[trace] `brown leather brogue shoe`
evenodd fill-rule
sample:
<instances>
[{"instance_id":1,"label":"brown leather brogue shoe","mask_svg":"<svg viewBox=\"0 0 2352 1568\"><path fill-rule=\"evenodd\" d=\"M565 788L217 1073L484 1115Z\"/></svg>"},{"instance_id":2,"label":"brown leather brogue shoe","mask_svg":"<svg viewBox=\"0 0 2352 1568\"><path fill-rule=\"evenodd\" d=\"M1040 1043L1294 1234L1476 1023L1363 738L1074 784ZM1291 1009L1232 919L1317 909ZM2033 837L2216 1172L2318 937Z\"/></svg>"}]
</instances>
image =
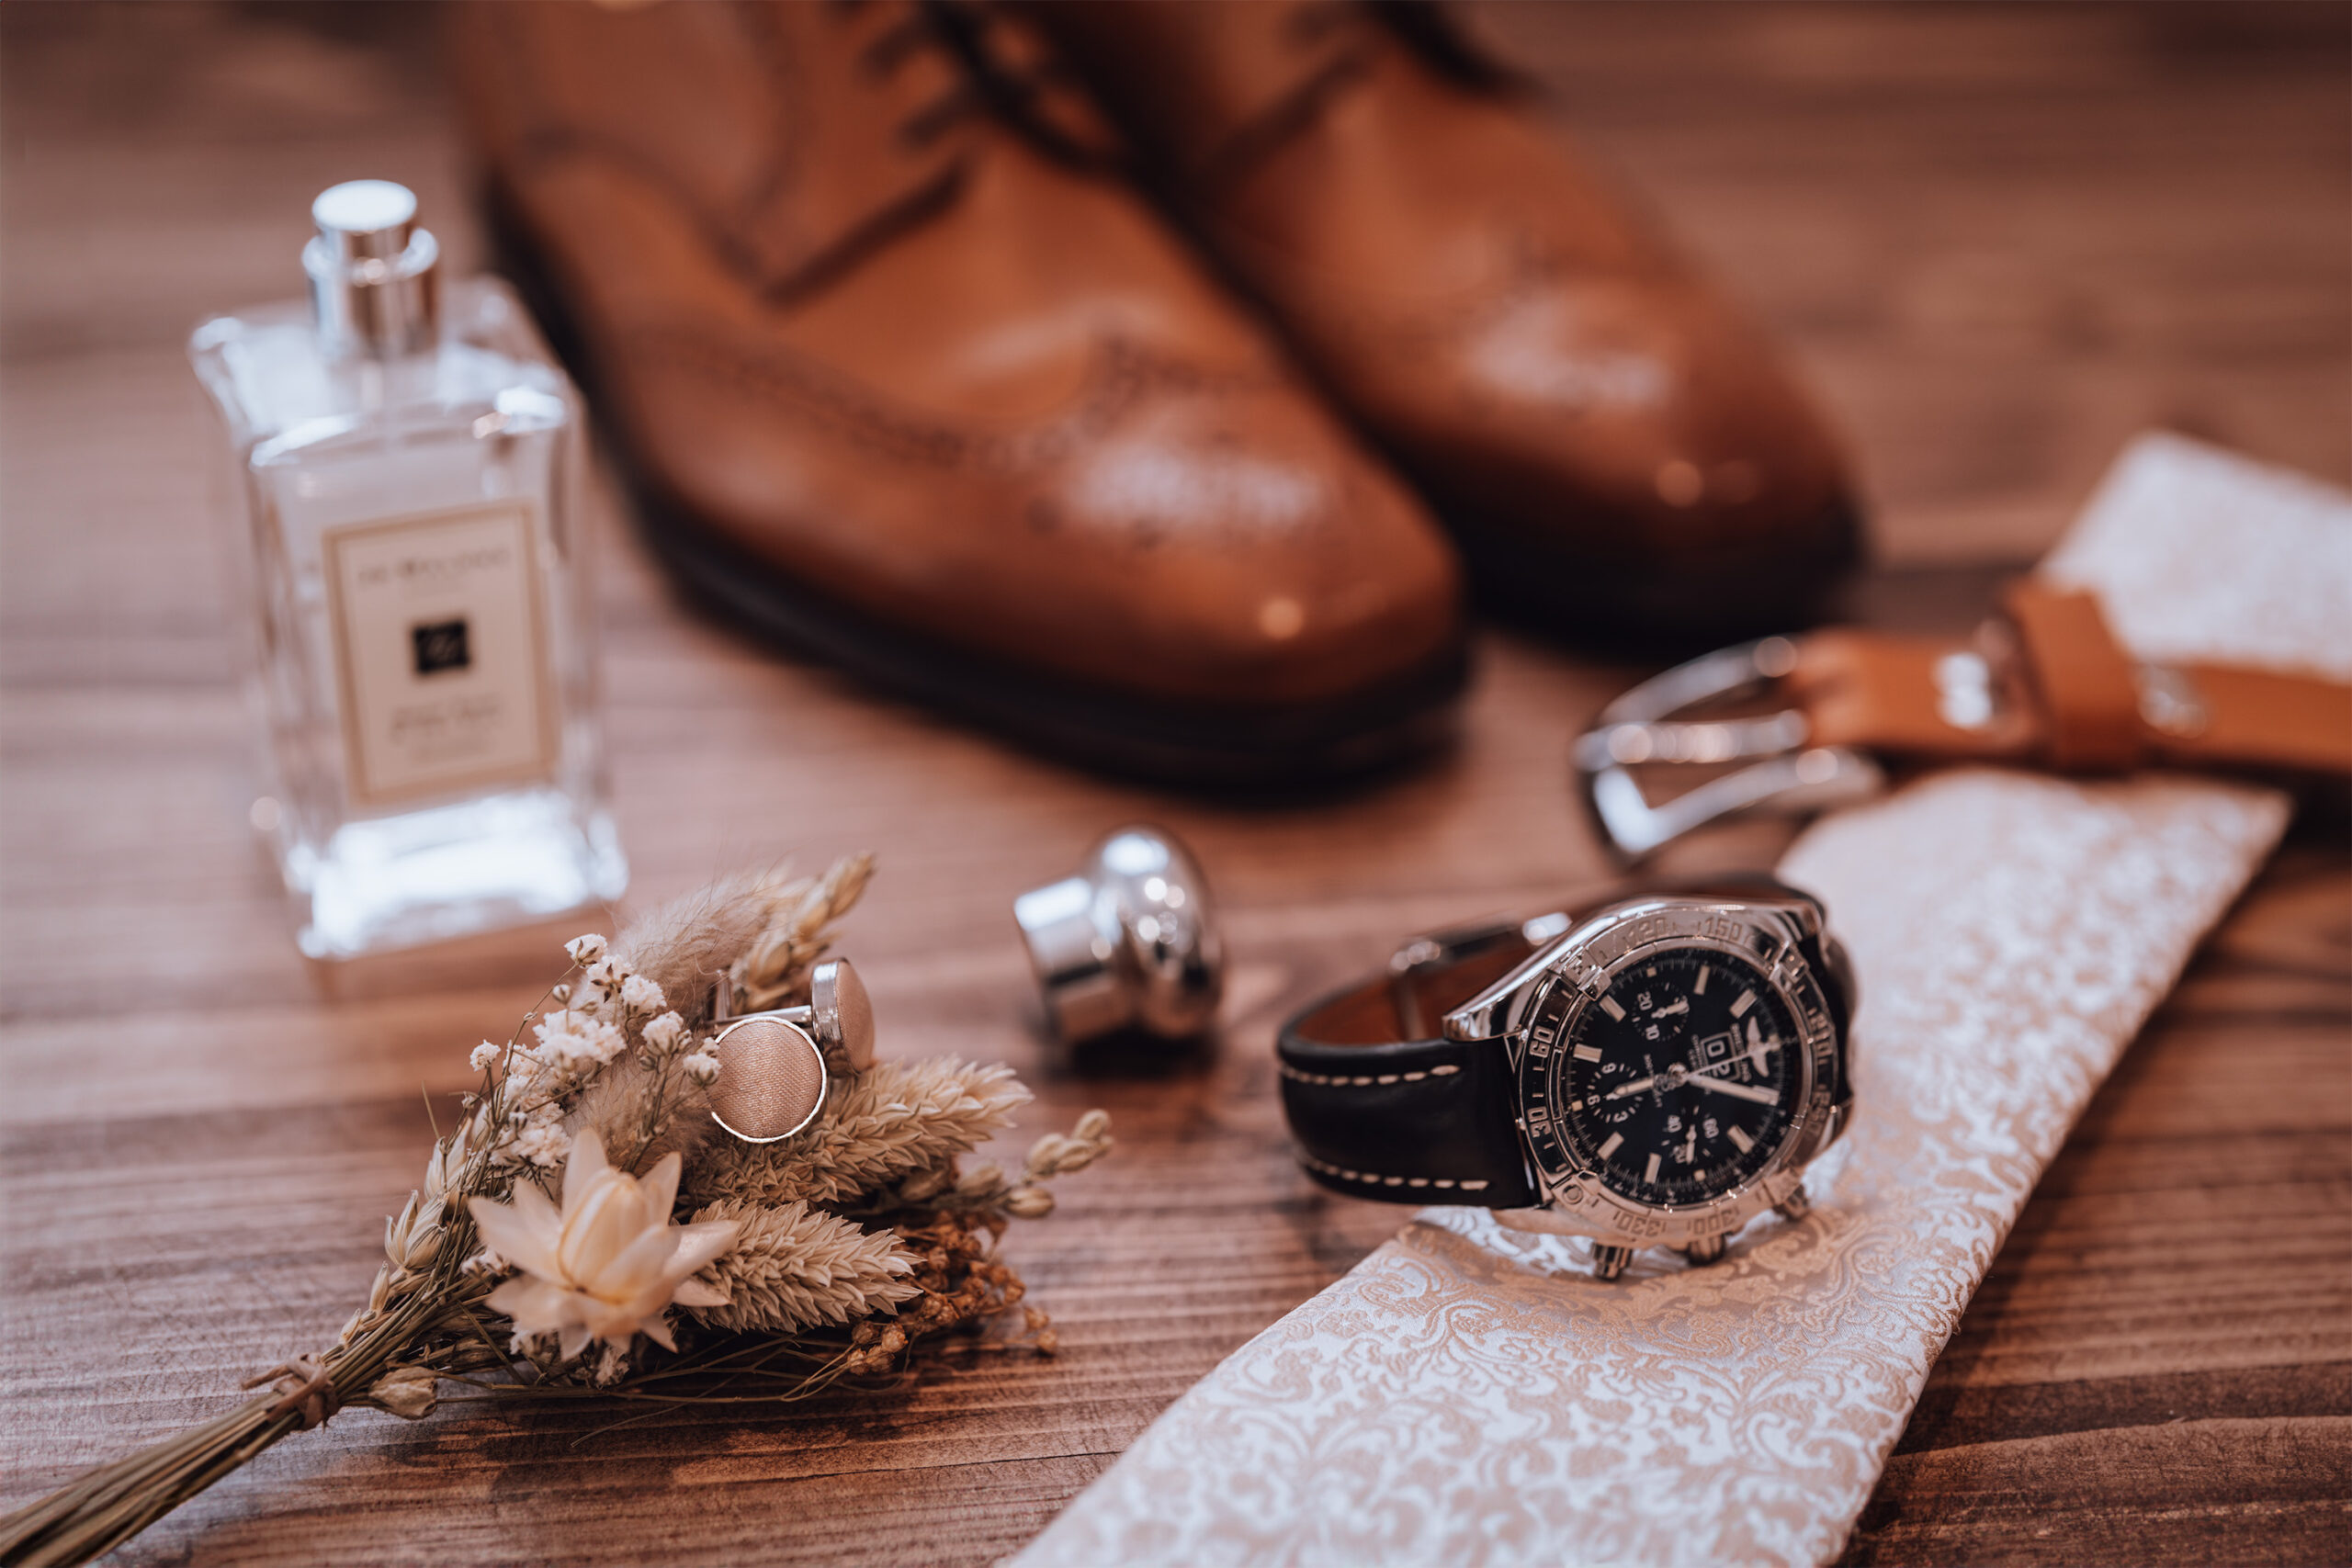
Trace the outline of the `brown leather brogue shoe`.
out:
<instances>
[{"instance_id":1,"label":"brown leather brogue shoe","mask_svg":"<svg viewBox=\"0 0 2352 1568\"><path fill-rule=\"evenodd\" d=\"M1440 735L1464 677L1458 563L1420 506L1295 378L1282 352L1132 194L999 121L922 7L785 4L481 5L454 20L456 72L526 286L581 373L623 456L656 547L704 595L853 671L1069 755L1160 778L1246 784L1371 766Z\"/></svg>"},{"instance_id":2,"label":"brown leather brogue shoe","mask_svg":"<svg viewBox=\"0 0 2352 1568\"><path fill-rule=\"evenodd\" d=\"M1835 445L1757 332L1531 113L1527 93L1468 53L1430 8L1331 4L1192 4L1185 0L1047 0L1034 10L1137 149L1145 172L1215 257L1273 317L1331 395L1416 476L1460 536L1483 588L1561 626L1690 637L1710 642L1799 620L1859 556L1859 524Z\"/></svg>"}]
</instances>

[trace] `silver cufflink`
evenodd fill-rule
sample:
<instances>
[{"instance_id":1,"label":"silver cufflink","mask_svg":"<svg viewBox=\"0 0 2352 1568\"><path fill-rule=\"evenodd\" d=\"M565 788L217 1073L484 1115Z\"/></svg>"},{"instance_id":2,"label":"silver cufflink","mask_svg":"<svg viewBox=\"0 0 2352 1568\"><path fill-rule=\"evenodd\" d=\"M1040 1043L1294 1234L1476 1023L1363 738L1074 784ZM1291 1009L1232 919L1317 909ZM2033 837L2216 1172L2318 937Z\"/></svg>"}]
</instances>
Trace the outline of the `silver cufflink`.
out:
<instances>
[{"instance_id":1,"label":"silver cufflink","mask_svg":"<svg viewBox=\"0 0 2352 1568\"><path fill-rule=\"evenodd\" d=\"M1054 1032L1071 1044L1131 1027L1172 1042L1198 1035L1213 1020L1222 993L1223 952L1204 880L1193 856L1171 832L1151 825L1131 824L1110 832L1093 847L1077 874L1020 896L1013 903Z\"/></svg>"},{"instance_id":2,"label":"silver cufflink","mask_svg":"<svg viewBox=\"0 0 2352 1568\"><path fill-rule=\"evenodd\" d=\"M830 1084L829 1055L857 1071L872 1065L875 1030L871 1001L853 965L845 958L820 963L812 972L811 1003L737 1016L732 981L723 974L715 985L712 1009L713 1051L721 1065L708 1092L714 1119L727 1133L747 1143L774 1143L803 1130L817 1116Z\"/></svg>"}]
</instances>

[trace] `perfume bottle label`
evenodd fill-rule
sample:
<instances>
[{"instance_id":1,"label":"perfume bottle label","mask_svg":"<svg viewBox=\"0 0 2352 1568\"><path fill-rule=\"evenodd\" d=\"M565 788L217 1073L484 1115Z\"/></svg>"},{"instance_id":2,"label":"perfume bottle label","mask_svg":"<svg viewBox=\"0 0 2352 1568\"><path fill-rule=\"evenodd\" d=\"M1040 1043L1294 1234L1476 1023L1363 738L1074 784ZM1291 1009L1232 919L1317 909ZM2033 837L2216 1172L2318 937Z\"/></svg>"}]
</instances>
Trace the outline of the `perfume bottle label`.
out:
<instances>
[{"instance_id":1,"label":"perfume bottle label","mask_svg":"<svg viewBox=\"0 0 2352 1568\"><path fill-rule=\"evenodd\" d=\"M323 535L324 563L338 679L349 793L355 807L373 807L550 777L558 756L557 705L551 687L536 554L536 518L530 503L520 500L342 527Z\"/></svg>"}]
</instances>

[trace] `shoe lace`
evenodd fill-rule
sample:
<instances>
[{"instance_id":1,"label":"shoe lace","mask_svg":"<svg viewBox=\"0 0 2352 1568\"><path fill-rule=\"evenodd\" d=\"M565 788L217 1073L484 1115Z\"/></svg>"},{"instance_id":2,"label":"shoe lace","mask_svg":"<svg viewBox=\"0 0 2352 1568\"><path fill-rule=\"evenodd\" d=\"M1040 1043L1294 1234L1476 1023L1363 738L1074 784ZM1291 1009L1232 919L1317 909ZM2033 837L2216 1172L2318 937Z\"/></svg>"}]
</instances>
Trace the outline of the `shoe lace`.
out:
<instances>
[{"instance_id":1,"label":"shoe lace","mask_svg":"<svg viewBox=\"0 0 2352 1568\"><path fill-rule=\"evenodd\" d=\"M942 34L963 59L974 96L969 109L987 112L1041 149L1067 163L1097 169L1123 169L1128 163L1127 146L1074 72L1035 23L1002 0L922 0Z\"/></svg>"},{"instance_id":2,"label":"shoe lace","mask_svg":"<svg viewBox=\"0 0 2352 1568\"><path fill-rule=\"evenodd\" d=\"M827 0L827 11L839 26L863 26L867 35L855 51L856 69L866 84L887 91L911 62L926 56L938 58L950 67L944 85L908 107L896 122L893 134L903 151L915 155L934 147L948 131L970 120L986 106L986 96L967 70L935 10L922 0Z\"/></svg>"},{"instance_id":3,"label":"shoe lace","mask_svg":"<svg viewBox=\"0 0 2352 1568\"><path fill-rule=\"evenodd\" d=\"M895 158L914 165L899 186L843 229L813 247L789 269L768 277L762 291L772 300L782 304L820 291L878 248L951 206L970 176L974 160L984 151L987 96L926 0L825 0L825 25L836 30L851 62L852 78L861 88L899 100L877 116ZM787 179L793 154L784 148L752 204L769 200Z\"/></svg>"},{"instance_id":4,"label":"shoe lace","mask_svg":"<svg viewBox=\"0 0 2352 1568\"><path fill-rule=\"evenodd\" d=\"M1479 44L1452 10L1430 0L1289 0L1285 29L1299 50L1304 70L1291 90L1199 161L1193 177L1209 187L1252 165L1329 113L1332 105L1368 81L1380 49L1399 48L1455 85L1476 93L1514 93L1530 85Z\"/></svg>"},{"instance_id":5,"label":"shoe lace","mask_svg":"<svg viewBox=\"0 0 2352 1568\"><path fill-rule=\"evenodd\" d=\"M903 187L763 286L766 298L782 304L815 293L886 243L952 206L994 135L1015 130L1073 162L1105 163L1116 156L1116 138L1035 32L995 6L968 0L825 0L830 25L851 32L843 41L856 79L867 89L899 99L896 113L879 116L896 154L917 164ZM781 158L753 201L768 200L786 175Z\"/></svg>"}]
</instances>

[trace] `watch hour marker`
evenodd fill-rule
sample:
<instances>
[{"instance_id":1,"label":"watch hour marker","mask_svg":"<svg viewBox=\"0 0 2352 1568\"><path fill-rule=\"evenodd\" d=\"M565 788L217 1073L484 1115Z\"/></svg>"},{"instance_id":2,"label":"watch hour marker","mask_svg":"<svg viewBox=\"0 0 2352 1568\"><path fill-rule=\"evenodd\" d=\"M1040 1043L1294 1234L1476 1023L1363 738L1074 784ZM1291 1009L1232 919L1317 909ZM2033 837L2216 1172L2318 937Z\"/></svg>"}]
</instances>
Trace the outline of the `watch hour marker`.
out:
<instances>
[{"instance_id":1,"label":"watch hour marker","mask_svg":"<svg viewBox=\"0 0 2352 1568\"><path fill-rule=\"evenodd\" d=\"M1731 1004L1730 1012L1735 1019L1741 1017L1753 1006L1757 998L1754 989L1750 988L1743 991L1739 997Z\"/></svg>"},{"instance_id":2,"label":"watch hour marker","mask_svg":"<svg viewBox=\"0 0 2352 1568\"><path fill-rule=\"evenodd\" d=\"M1654 1183L1658 1176L1661 1161L1659 1154L1654 1151L1648 1156L1644 1178L1645 1183Z\"/></svg>"},{"instance_id":3,"label":"watch hour marker","mask_svg":"<svg viewBox=\"0 0 2352 1568\"><path fill-rule=\"evenodd\" d=\"M1571 1113L1578 1112L1583 1110L1585 1103L1584 1100L1577 1100L1571 1102L1568 1108Z\"/></svg>"},{"instance_id":4,"label":"watch hour marker","mask_svg":"<svg viewBox=\"0 0 2352 1568\"><path fill-rule=\"evenodd\" d=\"M1624 1142L1623 1134L1613 1133L1598 1150L1598 1158L1608 1159Z\"/></svg>"},{"instance_id":5,"label":"watch hour marker","mask_svg":"<svg viewBox=\"0 0 2352 1568\"><path fill-rule=\"evenodd\" d=\"M1614 1020L1622 1021L1626 1018L1626 1010L1611 996L1604 995L1599 998L1599 1006Z\"/></svg>"},{"instance_id":6,"label":"watch hour marker","mask_svg":"<svg viewBox=\"0 0 2352 1568\"><path fill-rule=\"evenodd\" d=\"M1596 1063L1601 1060L1603 1053L1599 1046L1589 1044L1578 1044L1572 1048L1572 1055L1575 1059L1589 1063Z\"/></svg>"},{"instance_id":7,"label":"watch hour marker","mask_svg":"<svg viewBox=\"0 0 2352 1568\"><path fill-rule=\"evenodd\" d=\"M1728 1129L1728 1136L1743 1154L1753 1151L1753 1139L1741 1128L1735 1124Z\"/></svg>"},{"instance_id":8,"label":"watch hour marker","mask_svg":"<svg viewBox=\"0 0 2352 1568\"><path fill-rule=\"evenodd\" d=\"M1693 989L1695 994L1704 996L1712 966L1702 964L1698 972Z\"/></svg>"}]
</instances>

